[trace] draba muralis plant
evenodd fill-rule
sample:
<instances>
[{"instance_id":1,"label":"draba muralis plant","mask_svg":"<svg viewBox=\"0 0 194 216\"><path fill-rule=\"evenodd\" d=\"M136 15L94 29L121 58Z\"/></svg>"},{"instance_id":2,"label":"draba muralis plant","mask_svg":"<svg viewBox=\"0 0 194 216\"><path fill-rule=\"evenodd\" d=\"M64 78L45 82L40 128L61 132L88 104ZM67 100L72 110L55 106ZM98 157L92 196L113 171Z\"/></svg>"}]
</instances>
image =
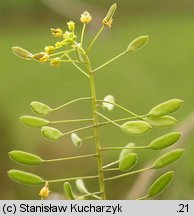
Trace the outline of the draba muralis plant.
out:
<instances>
[{"instance_id":1,"label":"draba muralis plant","mask_svg":"<svg viewBox=\"0 0 194 216\"><path fill-rule=\"evenodd\" d=\"M95 145L95 153L55 159L44 159L37 155L17 150L9 152L9 156L14 162L26 165L35 165L44 164L69 160L82 160L85 158L96 158L97 165L97 169L92 176L67 177L60 179L49 180L28 172L14 169L8 171L8 175L12 180L22 184L33 185L40 185L41 188L39 194L42 199L46 198L50 192L49 188L52 183L62 183L64 192L68 199L107 199L106 194L105 186L111 181L153 169L159 169L167 166L182 156L184 149L176 149L170 150L155 160L153 164L148 167L144 167L140 169L134 169L138 161L138 155L135 150L160 150L168 147L176 143L179 139L181 134L177 132L170 132L154 139L148 145L140 146L130 143L125 146L116 146L112 147L103 145L100 140L100 133L99 128L105 125L112 125L129 135L144 135L154 127L167 127L172 126L178 121L170 115L182 106L183 101L179 99L172 99L164 102L154 107L145 115L139 115L115 102L114 96L108 95L101 99L97 98L95 83L95 73L112 62L124 55L130 55L146 45L148 41L148 36L142 36L133 40L123 52L106 62L96 68L93 68L90 59L90 51L98 38L105 28L110 28L112 24L113 18L117 5L113 4L102 21L102 25L99 31L95 35L87 47L83 45L85 30L88 24L92 19L90 13L86 11L82 14L80 20L83 25L80 38L75 33L75 23L71 21L67 23L67 31L64 32L61 28L51 29L51 32L55 38L59 39L54 46L46 46L42 52L33 54L22 48L16 46L12 48L14 53L18 56L26 60L34 60L42 63L49 62L51 67L57 67L63 63L69 63L79 70L89 82L90 86L90 96L80 98L67 102L59 107L53 108L41 102L33 101L30 105L33 112L40 117L34 116L21 116L20 120L25 124L32 127L41 128L41 133L45 139L55 141L69 135L73 143L76 147L80 147L86 140L90 140L92 145ZM50 114L79 101L89 101L92 105L92 115L85 119L68 119L51 121L42 117ZM146 194L138 199L144 199L151 198L163 191L170 183L174 175L174 171L168 171L155 180L153 184L148 189ZM74 123L88 123L88 125L71 131L61 131L52 126L55 125L69 122ZM105 109L108 112L113 110L115 107L127 113L125 117L114 120L101 113L101 109ZM99 186L97 191L89 191L85 185L85 180L91 180L92 178ZM102 163L105 151L115 155L117 159L106 164ZM93 129L93 133L85 137L80 137L79 132L89 129Z\"/></svg>"}]
</instances>

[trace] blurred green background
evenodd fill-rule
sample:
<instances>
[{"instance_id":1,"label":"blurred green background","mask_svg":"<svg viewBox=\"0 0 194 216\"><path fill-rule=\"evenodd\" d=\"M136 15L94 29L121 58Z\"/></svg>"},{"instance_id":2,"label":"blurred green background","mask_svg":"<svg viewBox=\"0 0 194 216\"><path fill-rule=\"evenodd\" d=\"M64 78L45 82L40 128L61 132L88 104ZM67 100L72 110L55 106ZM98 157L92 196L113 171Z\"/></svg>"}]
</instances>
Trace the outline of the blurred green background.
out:
<instances>
[{"instance_id":1,"label":"blurred green background","mask_svg":"<svg viewBox=\"0 0 194 216\"><path fill-rule=\"evenodd\" d=\"M85 160L65 163L42 165L38 167L23 167L10 161L7 152L17 149L31 152L39 155L46 159L76 155L84 153L91 153L94 149L91 142L87 142L80 150L73 148L69 136L57 142L49 142L43 139L39 130L28 128L19 122L19 116L26 114L32 115L29 105L31 101L36 100L55 107L78 97L89 96L89 81L71 65L67 64L55 69L46 64L41 64L34 62L23 61L12 54L11 47L17 45L25 48L35 53L43 50L45 45L53 45L55 41L50 33L50 27L57 27L66 28L66 22L72 19L77 22L77 34L79 34L81 26L79 19L81 13L85 10L91 11L94 22L89 25L85 41L90 40L97 30L106 11L112 3L117 2L118 8L114 18L112 28L104 31L91 52L93 65L97 66L124 50L131 40L140 35L150 35L149 44L142 50L131 55L127 55L96 73L96 81L98 98L102 98L108 94L113 94L117 102L140 114L148 112L150 108L161 102L173 98L179 98L184 100L184 107L174 115L180 120L178 126L182 124L193 110L194 76L194 18L193 14L194 4L193 0L171 0L167 1L141 0L136 1L128 0L119 1L75 0L58 0L54 1L44 0L40 1L24 0L17 1L9 0L5 1L0 0L0 54L1 58L0 69L0 143L1 147L0 156L1 163L0 168L0 199L38 199L38 193L41 187L29 187L13 183L6 175L7 170L14 168L33 172L47 179L60 178L95 173L96 165L95 161ZM194 199L194 172L193 168L194 160L193 154L194 148L193 122L188 125L191 131L187 136L184 145L187 150L184 157L166 169L175 169L175 179L169 188L156 199ZM155 129L147 135L138 138L125 136L116 127L104 127L102 131L102 142L104 146L124 145L129 142L145 145L158 135L164 134L169 129ZM129 198L128 194L136 181L137 176L119 181L114 181L107 185L108 198L116 199ZM54 119L84 118L90 116L90 105L86 102L76 104L51 116ZM154 157L153 152L140 151L140 162L144 163ZM50 186L53 193L62 193L62 184ZM118 152L111 152L104 161L106 163L117 158ZM126 116L125 114L116 110L112 113L107 113L113 120L117 116ZM68 124L63 127L62 131L67 131L77 126ZM85 182L91 190L95 190L94 182ZM155 178L166 170L157 171ZM84 132L80 136L89 135Z\"/></svg>"}]
</instances>

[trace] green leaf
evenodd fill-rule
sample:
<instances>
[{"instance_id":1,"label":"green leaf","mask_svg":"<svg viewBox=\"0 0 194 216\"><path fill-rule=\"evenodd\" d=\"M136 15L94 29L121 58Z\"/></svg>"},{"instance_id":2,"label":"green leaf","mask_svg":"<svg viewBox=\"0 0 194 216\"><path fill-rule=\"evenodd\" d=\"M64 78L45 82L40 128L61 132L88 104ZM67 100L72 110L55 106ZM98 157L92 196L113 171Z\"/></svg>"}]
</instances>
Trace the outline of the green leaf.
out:
<instances>
[{"instance_id":1,"label":"green leaf","mask_svg":"<svg viewBox=\"0 0 194 216\"><path fill-rule=\"evenodd\" d=\"M148 42L149 38L149 36L145 35L147 36L141 36L133 40L128 46L126 52L133 52L139 50L139 49L144 47Z\"/></svg>"},{"instance_id":2,"label":"green leaf","mask_svg":"<svg viewBox=\"0 0 194 216\"><path fill-rule=\"evenodd\" d=\"M76 198L76 197L73 192L71 186L69 182L65 182L63 186L63 188L68 199L73 200L77 199Z\"/></svg>"},{"instance_id":3,"label":"green leaf","mask_svg":"<svg viewBox=\"0 0 194 216\"><path fill-rule=\"evenodd\" d=\"M138 158L136 153L130 153L126 155L120 159L119 165L119 169L122 171L127 171L132 168L134 167L137 162Z\"/></svg>"},{"instance_id":4,"label":"green leaf","mask_svg":"<svg viewBox=\"0 0 194 216\"><path fill-rule=\"evenodd\" d=\"M144 121L138 120L136 121L131 121L127 122L120 126L122 131L123 131L129 134L134 135L141 135L147 132L151 129L151 125L148 123Z\"/></svg>"},{"instance_id":5,"label":"green leaf","mask_svg":"<svg viewBox=\"0 0 194 216\"><path fill-rule=\"evenodd\" d=\"M160 116L158 117L150 116L148 117L142 118L146 121L151 125L157 127L165 127L172 126L177 123L177 121L174 117L170 116Z\"/></svg>"},{"instance_id":6,"label":"green leaf","mask_svg":"<svg viewBox=\"0 0 194 216\"><path fill-rule=\"evenodd\" d=\"M133 151L133 149L122 149L119 156L119 161L121 159L128 154L132 152L130 151ZM128 143L125 147L128 148L133 147L136 145L133 143Z\"/></svg>"},{"instance_id":7,"label":"green leaf","mask_svg":"<svg viewBox=\"0 0 194 216\"><path fill-rule=\"evenodd\" d=\"M21 58L26 60L30 60L33 56L33 54L22 48L17 46L13 46L15 47L12 47L12 50L15 55Z\"/></svg>"},{"instance_id":8,"label":"green leaf","mask_svg":"<svg viewBox=\"0 0 194 216\"><path fill-rule=\"evenodd\" d=\"M71 139L73 143L76 147L80 147L82 144L82 140L76 133L72 133L71 135Z\"/></svg>"},{"instance_id":9,"label":"green leaf","mask_svg":"<svg viewBox=\"0 0 194 216\"><path fill-rule=\"evenodd\" d=\"M43 159L36 155L22 151L14 150L16 151L12 151L8 153L10 158L15 162L27 165L37 165L43 163L44 161Z\"/></svg>"},{"instance_id":10,"label":"green leaf","mask_svg":"<svg viewBox=\"0 0 194 216\"><path fill-rule=\"evenodd\" d=\"M170 171L162 175L152 184L148 190L148 197L152 197L157 195L167 188L167 187L171 182L173 178L174 174L174 172L172 171Z\"/></svg>"},{"instance_id":11,"label":"green leaf","mask_svg":"<svg viewBox=\"0 0 194 216\"><path fill-rule=\"evenodd\" d=\"M18 170L12 169L14 170L9 170L8 173L9 178L18 183L20 183L28 185L39 185L45 183L45 179L44 181L40 176L35 175L31 173Z\"/></svg>"},{"instance_id":12,"label":"green leaf","mask_svg":"<svg viewBox=\"0 0 194 216\"><path fill-rule=\"evenodd\" d=\"M182 100L178 99L173 99L169 100L158 105L151 109L149 113L150 116L162 116L167 115L174 112L180 108L182 106L183 102Z\"/></svg>"},{"instance_id":13,"label":"green leaf","mask_svg":"<svg viewBox=\"0 0 194 216\"><path fill-rule=\"evenodd\" d=\"M49 140L57 140L63 136L64 134L60 131L57 129L52 127L44 126L43 128L42 126L41 132L43 136Z\"/></svg>"},{"instance_id":14,"label":"green leaf","mask_svg":"<svg viewBox=\"0 0 194 216\"><path fill-rule=\"evenodd\" d=\"M78 190L81 194L85 194L89 193L85 185L83 180L81 179L77 179L76 182L76 186Z\"/></svg>"},{"instance_id":15,"label":"green leaf","mask_svg":"<svg viewBox=\"0 0 194 216\"><path fill-rule=\"evenodd\" d=\"M43 115L43 116L47 115L54 110L52 109L48 106L40 102L34 101L30 104L32 111L33 109L33 112L39 115Z\"/></svg>"},{"instance_id":16,"label":"green leaf","mask_svg":"<svg viewBox=\"0 0 194 216\"><path fill-rule=\"evenodd\" d=\"M21 116L20 119L21 122L31 127L34 127L39 128L43 126L45 126L51 123L47 120L42 118L41 118L33 116Z\"/></svg>"},{"instance_id":17,"label":"green leaf","mask_svg":"<svg viewBox=\"0 0 194 216\"><path fill-rule=\"evenodd\" d=\"M157 159L154 163L152 168L159 169L157 168L162 168L166 166L180 158L183 154L185 150L183 149L177 149L173 150L163 155Z\"/></svg>"},{"instance_id":18,"label":"green leaf","mask_svg":"<svg viewBox=\"0 0 194 216\"><path fill-rule=\"evenodd\" d=\"M148 147L151 149L155 150L159 150L170 146L177 142L179 139L181 135L179 132L172 132L170 133L169 133L157 138L158 139L155 139L150 143Z\"/></svg>"}]
</instances>

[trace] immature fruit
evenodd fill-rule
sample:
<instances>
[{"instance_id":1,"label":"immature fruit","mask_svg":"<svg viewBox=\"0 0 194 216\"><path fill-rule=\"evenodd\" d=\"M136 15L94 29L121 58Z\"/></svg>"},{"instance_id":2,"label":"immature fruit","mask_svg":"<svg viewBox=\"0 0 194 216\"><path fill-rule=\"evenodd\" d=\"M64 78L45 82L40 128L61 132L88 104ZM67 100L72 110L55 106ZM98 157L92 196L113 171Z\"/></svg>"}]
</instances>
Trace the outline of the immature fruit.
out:
<instances>
[{"instance_id":1,"label":"immature fruit","mask_svg":"<svg viewBox=\"0 0 194 216\"><path fill-rule=\"evenodd\" d=\"M12 151L8 153L10 158L15 162L27 165L37 165L43 163L44 161L43 159L36 155L22 151L20 151L14 150L16 151Z\"/></svg>"},{"instance_id":2,"label":"immature fruit","mask_svg":"<svg viewBox=\"0 0 194 216\"><path fill-rule=\"evenodd\" d=\"M65 182L63 186L63 188L67 197L69 198L67 199L74 200L75 200L76 197L73 192L71 186L69 182Z\"/></svg>"},{"instance_id":3,"label":"immature fruit","mask_svg":"<svg viewBox=\"0 0 194 216\"><path fill-rule=\"evenodd\" d=\"M8 176L14 181L18 182L19 183L30 185L38 185L46 182L44 181L46 180L44 180L40 177L31 173L18 170L12 169L14 170L9 170L8 172Z\"/></svg>"},{"instance_id":4,"label":"immature fruit","mask_svg":"<svg viewBox=\"0 0 194 216\"><path fill-rule=\"evenodd\" d=\"M170 171L160 176L150 187L148 191L148 196L151 197L155 196L162 192L171 182L173 178L174 174L174 172L172 171Z\"/></svg>"},{"instance_id":5,"label":"immature fruit","mask_svg":"<svg viewBox=\"0 0 194 216\"><path fill-rule=\"evenodd\" d=\"M63 136L63 133L61 132L57 129L52 127L45 126L43 127L42 127L41 131L43 136L49 140L57 140Z\"/></svg>"},{"instance_id":6,"label":"immature fruit","mask_svg":"<svg viewBox=\"0 0 194 216\"><path fill-rule=\"evenodd\" d=\"M151 116L143 118L146 122L147 121L151 126L160 127L167 127L172 126L177 123L177 121L174 117L170 116L160 116L158 117Z\"/></svg>"},{"instance_id":7,"label":"immature fruit","mask_svg":"<svg viewBox=\"0 0 194 216\"><path fill-rule=\"evenodd\" d=\"M130 153L126 155L120 159L119 165L119 169L122 171L127 171L132 168L134 167L137 162L138 158L137 159L137 154L135 153Z\"/></svg>"},{"instance_id":8,"label":"immature fruit","mask_svg":"<svg viewBox=\"0 0 194 216\"><path fill-rule=\"evenodd\" d=\"M42 116L48 115L51 111L52 113L52 109L48 106L47 105L40 102L34 101L30 104L32 111L33 109L33 112L39 115L44 115Z\"/></svg>"},{"instance_id":9,"label":"immature fruit","mask_svg":"<svg viewBox=\"0 0 194 216\"><path fill-rule=\"evenodd\" d=\"M17 46L13 46L15 47L12 47L12 50L15 55L19 57L24 59L29 60L33 57L33 54L22 48Z\"/></svg>"},{"instance_id":10,"label":"immature fruit","mask_svg":"<svg viewBox=\"0 0 194 216\"><path fill-rule=\"evenodd\" d=\"M128 45L126 52L133 52L138 50L146 45L149 39L149 36L145 35L147 36L142 36L135 39Z\"/></svg>"},{"instance_id":11,"label":"immature fruit","mask_svg":"<svg viewBox=\"0 0 194 216\"><path fill-rule=\"evenodd\" d=\"M80 137L75 133L72 133L71 135L71 139L73 143L76 147L80 147L82 145L82 141Z\"/></svg>"},{"instance_id":12,"label":"immature fruit","mask_svg":"<svg viewBox=\"0 0 194 216\"><path fill-rule=\"evenodd\" d=\"M48 120L41 118L33 116L21 116L20 118L21 122L22 122L27 125L31 127L33 127L40 128L40 127L48 125L50 122Z\"/></svg>"},{"instance_id":13,"label":"immature fruit","mask_svg":"<svg viewBox=\"0 0 194 216\"><path fill-rule=\"evenodd\" d=\"M76 186L78 190L81 194L85 194L89 193L85 185L83 180L81 179L77 179L75 183L76 183Z\"/></svg>"}]
</instances>

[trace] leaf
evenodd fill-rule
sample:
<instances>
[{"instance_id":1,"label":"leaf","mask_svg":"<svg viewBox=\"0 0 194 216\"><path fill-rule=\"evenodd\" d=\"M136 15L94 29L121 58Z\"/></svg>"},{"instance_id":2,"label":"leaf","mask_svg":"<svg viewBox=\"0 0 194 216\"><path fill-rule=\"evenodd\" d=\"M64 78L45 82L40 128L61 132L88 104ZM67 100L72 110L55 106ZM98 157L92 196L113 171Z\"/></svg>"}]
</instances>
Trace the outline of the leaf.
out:
<instances>
[{"instance_id":1,"label":"leaf","mask_svg":"<svg viewBox=\"0 0 194 216\"><path fill-rule=\"evenodd\" d=\"M177 123L177 121L174 117L170 116L160 116L158 117L151 116L143 118L146 122L147 121L151 126L160 127L165 127L172 126Z\"/></svg>"},{"instance_id":2,"label":"leaf","mask_svg":"<svg viewBox=\"0 0 194 216\"><path fill-rule=\"evenodd\" d=\"M33 54L22 48L17 46L13 46L15 47L12 47L12 50L15 55L23 59L30 60L33 56Z\"/></svg>"},{"instance_id":3,"label":"leaf","mask_svg":"<svg viewBox=\"0 0 194 216\"><path fill-rule=\"evenodd\" d=\"M133 52L139 50L139 49L144 47L148 42L149 38L149 36L145 35L147 36L141 36L133 40L128 46L126 52Z\"/></svg>"},{"instance_id":4,"label":"leaf","mask_svg":"<svg viewBox=\"0 0 194 216\"><path fill-rule=\"evenodd\" d=\"M170 100L169 100L158 105L151 109L149 113L150 116L162 116L167 115L176 111L182 106L183 102L182 100L178 99L172 99Z\"/></svg>"},{"instance_id":5,"label":"leaf","mask_svg":"<svg viewBox=\"0 0 194 216\"><path fill-rule=\"evenodd\" d=\"M137 154L135 153L130 153L126 155L120 159L119 165L119 169L122 171L127 171L132 168L134 167L137 162L138 158L137 159Z\"/></svg>"},{"instance_id":6,"label":"leaf","mask_svg":"<svg viewBox=\"0 0 194 216\"><path fill-rule=\"evenodd\" d=\"M136 121L131 121L127 122L120 126L122 131L123 131L129 134L134 135L141 135L147 132L151 129L151 125L148 123L144 121L138 120Z\"/></svg>"},{"instance_id":7,"label":"leaf","mask_svg":"<svg viewBox=\"0 0 194 216\"><path fill-rule=\"evenodd\" d=\"M21 116L20 119L20 121L28 126L33 127L39 128L43 126L45 126L51 123L47 120L42 118L41 118L33 116Z\"/></svg>"},{"instance_id":8,"label":"leaf","mask_svg":"<svg viewBox=\"0 0 194 216\"><path fill-rule=\"evenodd\" d=\"M180 158L183 154L185 150L183 149L177 149L173 150L163 155L157 159L154 163L152 168L159 169L157 168L162 168L166 166Z\"/></svg>"},{"instance_id":9,"label":"leaf","mask_svg":"<svg viewBox=\"0 0 194 216\"><path fill-rule=\"evenodd\" d=\"M44 161L43 159L36 155L22 151L14 150L16 151L12 151L8 153L10 158L15 162L27 165L37 165L43 163Z\"/></svg>"},{"instance_id":10,"label":"leaf","mask_svg":"<svg viewBox=\"0 0 194 216\"><path fill-rule=\"evenodd\" d=\"M128 154L132 152L131 151L134 149L122 149L119 156L119 160ZM128 148L133 147L136 145L133 143L128 143L125 147Z\"/></svg>"},{"instance_id":11,"label":"leaf","mask_svg":"<svg viewBox=\"0 0 194 216\"><path fill-rule=\"evenodd\" d=\"M57 140L63 136L64 134L57 129L52 127L44 126L43 128L42 126L41 132L43 136L49 140Z\"/></svg>"},{"instance_id":12,"label":"leaf","mask_svg":"<svg viewBox=\"0 0 194 216\"><path fill-rule=\"evenodd\" d=\"M73 143L76 147L80 147L82 144L82 140L76 133L72 133L71 135L71 139Z\"/></svg>"},{"instance_id":13,"label":"leaf","mask_svg":"<svg viewBox=\"0 0 194 216\"><path fill-rule=\"evenodd\" d=\"M148 196L151 197L158 195L160 193L166 189L167 187L171 182L174 176L174 172L172 171L170 171L162 175L152 184L148 190Z\"/></svg>"},{"instance_id":14,"label":"leaf","mask_svg":"<svg viewBox=\"0 0 194 216\"><path fill-rule=\"evenodd\" d=\"M86 187L83 180L81 179L77 179L75 183L76 183L76 186L78 190L81 194L85 194L89 193L89 192Z\"/></svg>"},{"instance_id":15,"label":"leaf","mask_svg":"<svg viewBox=\"0 0 194 216\"><path fill-rule=\"evenodd\" d=\"M9 178L18 183L20 183L30 185L39 185L45 183L45 179L44 181L40 176L35 175L31 173L18 170L12 169L13 170L9 170L8 173Z\"/></svg>"},{"instance_id":16,"label":"leaf","mask_svg":"<svg viewBox=\"0 0 194 216\"><path fill-rule=\"evenodd\" d=\"M172 145L178 141L181 135L179 132L173 132L166 134L160 137L159 137L151 142L148 147L151 149L156 150L158 150L163 149Z\"/></svg>"},{"instance_id":17,"label":"leaf","mask_svg":"<svg viewBox=\"0 0 194 216\"><path fill-rule=\"evenodd\" d=\"M114 96L110 95L108 95L103 99L102 106L102 107L108 110L108 111L112 111L114 108L114 104L111 103L115 103L115 101Z\"/></svg>"},{"instance_id":18,"label":"leaf","mask_svg":"<svg viewBox=\"0 0 194 216\"><path fill-rule=\"evenodd\" d=\"M39 115L43 115L43 116L47 115L51 112L53 111L50 107L40 102L34 101L30 104L32 111L33 109L33 112Z\"/></svg>"},{"instance_id":19,"label":"leaf","mask_svg":"<svg viewBox=\"0 0 194 216\"><path fill-rule=\"evenodd\" d=\"M67 199L74 200L76 199L76 197L73 192L71 186L69 182L65 182L63 186L63 188L67 197L69 198Z\"/></svg>"}]
</instances>

